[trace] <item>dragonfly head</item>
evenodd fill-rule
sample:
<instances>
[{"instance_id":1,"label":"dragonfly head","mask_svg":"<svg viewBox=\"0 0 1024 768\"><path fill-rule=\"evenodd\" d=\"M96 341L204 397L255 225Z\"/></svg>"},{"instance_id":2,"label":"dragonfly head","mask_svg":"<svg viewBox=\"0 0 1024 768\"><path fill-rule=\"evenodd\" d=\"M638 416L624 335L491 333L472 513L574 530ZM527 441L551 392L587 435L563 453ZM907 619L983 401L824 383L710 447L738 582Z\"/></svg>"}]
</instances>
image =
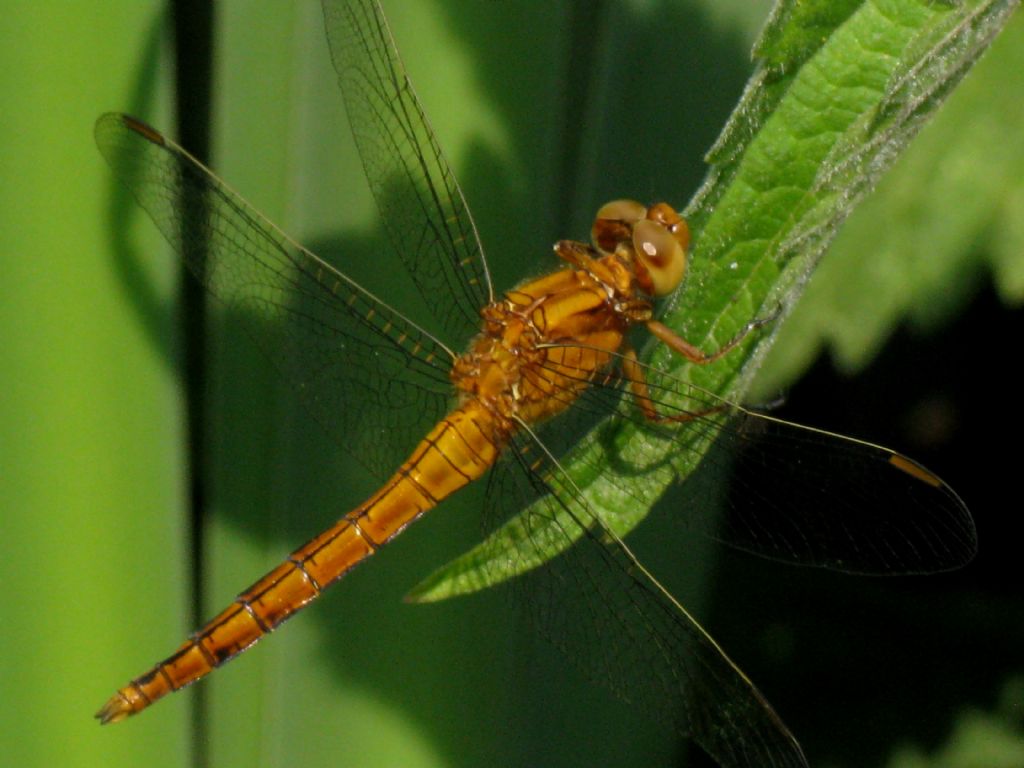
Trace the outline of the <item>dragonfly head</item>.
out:
<instances>
[{"instance_id":1,"label":"dragonfly head","mask_svg":"<svg viewBox=\"0 0 1024 768\"><path fill-rule=\"evenodd\" d=\"M681 282L685 272L687 251L691 239L687 222L668 204L660 203L647 207L633 200L617 200L604 204L596 214L591 234L594 245L600 252L618 255L632 270L639 288L649 295L660 297L671 293Z\"/></svg>"}]
</instances>

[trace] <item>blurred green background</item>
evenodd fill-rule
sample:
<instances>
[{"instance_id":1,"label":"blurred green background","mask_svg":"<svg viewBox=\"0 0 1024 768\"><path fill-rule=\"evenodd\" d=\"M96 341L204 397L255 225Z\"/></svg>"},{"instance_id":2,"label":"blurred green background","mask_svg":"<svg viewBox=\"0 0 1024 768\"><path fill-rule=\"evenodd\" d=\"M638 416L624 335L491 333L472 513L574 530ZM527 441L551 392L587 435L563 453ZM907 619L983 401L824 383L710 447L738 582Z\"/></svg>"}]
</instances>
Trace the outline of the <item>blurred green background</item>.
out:
<instances>
[{"instance_id":1,"label":"blurred green background","mask_svg":"<svg viewBox=\"0 0 1024 768\"><path fill-rule=\"evenodd\" d=\"M174 118L173 10L158 3L45 3L15 5L0 22L0 176L8 292L0 305L0 487L4 536L0 545L0 756L10 765L670 765L703 760L659 725L574 676L503 601L487 594L439 605L407 606L400 599L420 578L478 538L477 493L452 501L420 522L284 630L203 683L123 725L101 729L89 717L115 689L173 650L194 624L194 611L207 617L296 546L370 493L372 484L319 430L236 327L209 313L199 470L207 504L195 520L188 509L190 457L182 370L190 312L177 303L181 276L154 228L119 190L92 143L92 122L107 109L130 111L191 145ZM809 288L804 313L780 339L772 388L789 387L782 416L898 447L935 469L962 495L976 516L982 549L978 561L958 573L916 579L859 579L775 565L726 550L710 569L686 566L645 525L636 534L641 551L771 700L817 766L1023 766L1022 604L1015 535L1021 422L1013 360L1021 330L1024 175L1024 26L1020 17L846 227ZM770 8L766 1L487 4L423 0L387 6L400 49L476 217L499 288L545 267L555 238L585 236L595 207L612 197L666 198L682 206L705 174L703 159L752 72L749 49ZM401 306L379 257L380 235L334 82L317 5L232 2L218 3L212 19L212 71L203 73L202 32L178 33L182 61L198 68L178 75L182 124L207 123L203 89L210 89L212 164L228 182L293 235ZM902 257L936 264L934 294L870 297L871 270L899 269ZM202 13L182 2L176 11L202 28Z\"/></svg>"}]
</instances>

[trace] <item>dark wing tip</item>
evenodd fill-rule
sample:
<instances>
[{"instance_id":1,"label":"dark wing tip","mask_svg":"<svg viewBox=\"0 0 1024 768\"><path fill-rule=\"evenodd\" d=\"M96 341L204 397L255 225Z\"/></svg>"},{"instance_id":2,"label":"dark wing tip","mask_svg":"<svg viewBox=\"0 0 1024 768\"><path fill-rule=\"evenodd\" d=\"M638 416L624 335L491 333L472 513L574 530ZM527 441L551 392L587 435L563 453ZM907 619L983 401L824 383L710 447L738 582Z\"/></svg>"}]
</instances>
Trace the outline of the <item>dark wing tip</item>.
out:
<instances>
[{"instance_id":1,"label":"dark wing tip","mask_svg":"<svg viewBox=\"0 0 1024 768\"><path fill-rule=\"evenodd\" d=\"M940 478L912 459L897 453L892 453L889 457L889 463L895 468L935 488L941 488L946 485Z\"/></svg>"},{"instance_id":2,"label":"dark wing tip","mask_svg":"<svg viewBox=\"0 0 1024 768\"><path fill-rule=\"evenodd\" d=\"M897 452L890 452L887 464L907 477L922 484L933 491L924 491L925 495L934 496L933 503L937 519L939 509L945 516L946 529L950 536L949 560L936 570L949 570L961 567L972 561L977 552L977 533L974 521L966 504L954 490L938 476L916 461ZM953 543L959 543L959 547L954 547Z\"/></svg>"},{"instance_id":3,"label":"dark wing tip","mask_svg":"<svg viewBox=\"0 0 1024 768\"><path fill-rule=\"evenodd\" d=\"M102 114L98 119L95 126L95 133L98 135L108 130L124 128L136 133L148 141L159 146L167 146L167 141L161 133L143 121L125 114L113 112Z\"/></svg>"}]
</instances>

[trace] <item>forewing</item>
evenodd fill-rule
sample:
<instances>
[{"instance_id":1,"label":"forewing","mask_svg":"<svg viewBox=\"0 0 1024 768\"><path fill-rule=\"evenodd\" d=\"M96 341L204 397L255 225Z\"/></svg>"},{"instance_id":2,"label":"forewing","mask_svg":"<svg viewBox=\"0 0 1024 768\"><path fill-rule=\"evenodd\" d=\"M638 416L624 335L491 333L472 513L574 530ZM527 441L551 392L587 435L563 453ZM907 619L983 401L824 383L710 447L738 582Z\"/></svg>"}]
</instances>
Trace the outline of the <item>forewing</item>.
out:
<instances>
[{"instance_id":1,"label":"forewing","mask_svg":"<svg viewBox=\"0 0 1024 768\"><path fill-rule=\"evenodd\" d=\"M331 56L339 78L349 120L371 190L392 243L429 307L445 306L436 319L460 346L479 330L479 310L494 299L485 258L471 213L408 77L379 4L373 0L324 0L323 8Z\"/></svg>"},{"instance_id":2,"label":"forewing","mask_svg":"<svg viewBox=\"0 0 1024 768\"><path fill-rule=\"evenodd\" d=\"M120 114L106 114L97 121L94 136L105 159L205 288L238 315L250 336L292 383L305 404L338 444L347 449L376 474L393 471L418 439L426 419L439 419L446 409L450 384L447 374L454 357L442 344L316 256L295 243L183 149L139 121Z\"/></svg>"}]
</instances>

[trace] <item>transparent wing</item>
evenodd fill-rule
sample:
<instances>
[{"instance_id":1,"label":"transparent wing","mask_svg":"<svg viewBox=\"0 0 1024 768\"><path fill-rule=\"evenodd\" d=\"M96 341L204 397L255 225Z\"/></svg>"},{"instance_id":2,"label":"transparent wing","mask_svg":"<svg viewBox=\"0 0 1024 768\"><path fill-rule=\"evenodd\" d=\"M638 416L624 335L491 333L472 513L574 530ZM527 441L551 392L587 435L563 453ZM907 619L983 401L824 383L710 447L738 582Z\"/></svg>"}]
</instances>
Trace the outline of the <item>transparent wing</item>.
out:
<instances>
[{"instance_id":1,"label":"transparent wing","mask_svg":"<svg viewBox=\"0 0 1024 768\"><path fill-rule=\"evenodd\" d=\"M806 761L795 739L756 688L687 611L667 593L585 503L574 483L540 444L529 435L521 435L502 464L487 499L515 499L518 504L532 500L522 518L524 533L509 556L533 561L554 542L560 544L561 554L509 584L540 630L586 676L675 728L679 733L695 741L724 768L806 768Z\"/></svg>"},{"instance_id":2,"label":"transparent wing","mask_svg":"<svg viewBox=\"0 0 1024 768\"><path fill-rule=\"evenodd\" d=\"M479 310L494 298L482 247L468 206L432 130L403 65L380 6L373 0L324 0L323 7L330 50L360 156L386 230L429 307L436 307L438 296L454 297L458 308L437 318L460 346L479 330Z\"/></svg>"},{"instance_id":3,"label":"transparent wing","mask_svg":"<svg viewBox=\"0 0 1024 768\"><path fill-rule=\"evenodd\" d=\"M95 137L102 155L202 284L238 316L249 334L294 385L304 402L339 445L351 451L370 470L380 475L392 472L422 435L424 419L437 420L445 411L452 391L448 375L454 356L434 338L310 252L297 245L182 148L139 121L121 114L106 114L96 122Z\"/></svg>"},{"instance_id":4,"label":"transparent wing","mask_svg":"<svg viewBox=\"0 0 1024 768\"><path fill-rule=\"evenodd\" d=\"M788 422L742 408L648 366L642 366L658 422L650 422L619 378L594 387L584 396L587 408L598 414L618 398L617 416L605 426L613 433L627 425L642 430L646 439L630 441L631 450L617 453L615 469L624 491L633 486L627 480L669 462L678 475L685 478L683 508L679 516L686 525L747 551L778 560L865 574L926 573L958 568L973 559L977 546L974 522L965 504L945 482L912 459L885 447Z\"/></svg>"}]
</instances>

